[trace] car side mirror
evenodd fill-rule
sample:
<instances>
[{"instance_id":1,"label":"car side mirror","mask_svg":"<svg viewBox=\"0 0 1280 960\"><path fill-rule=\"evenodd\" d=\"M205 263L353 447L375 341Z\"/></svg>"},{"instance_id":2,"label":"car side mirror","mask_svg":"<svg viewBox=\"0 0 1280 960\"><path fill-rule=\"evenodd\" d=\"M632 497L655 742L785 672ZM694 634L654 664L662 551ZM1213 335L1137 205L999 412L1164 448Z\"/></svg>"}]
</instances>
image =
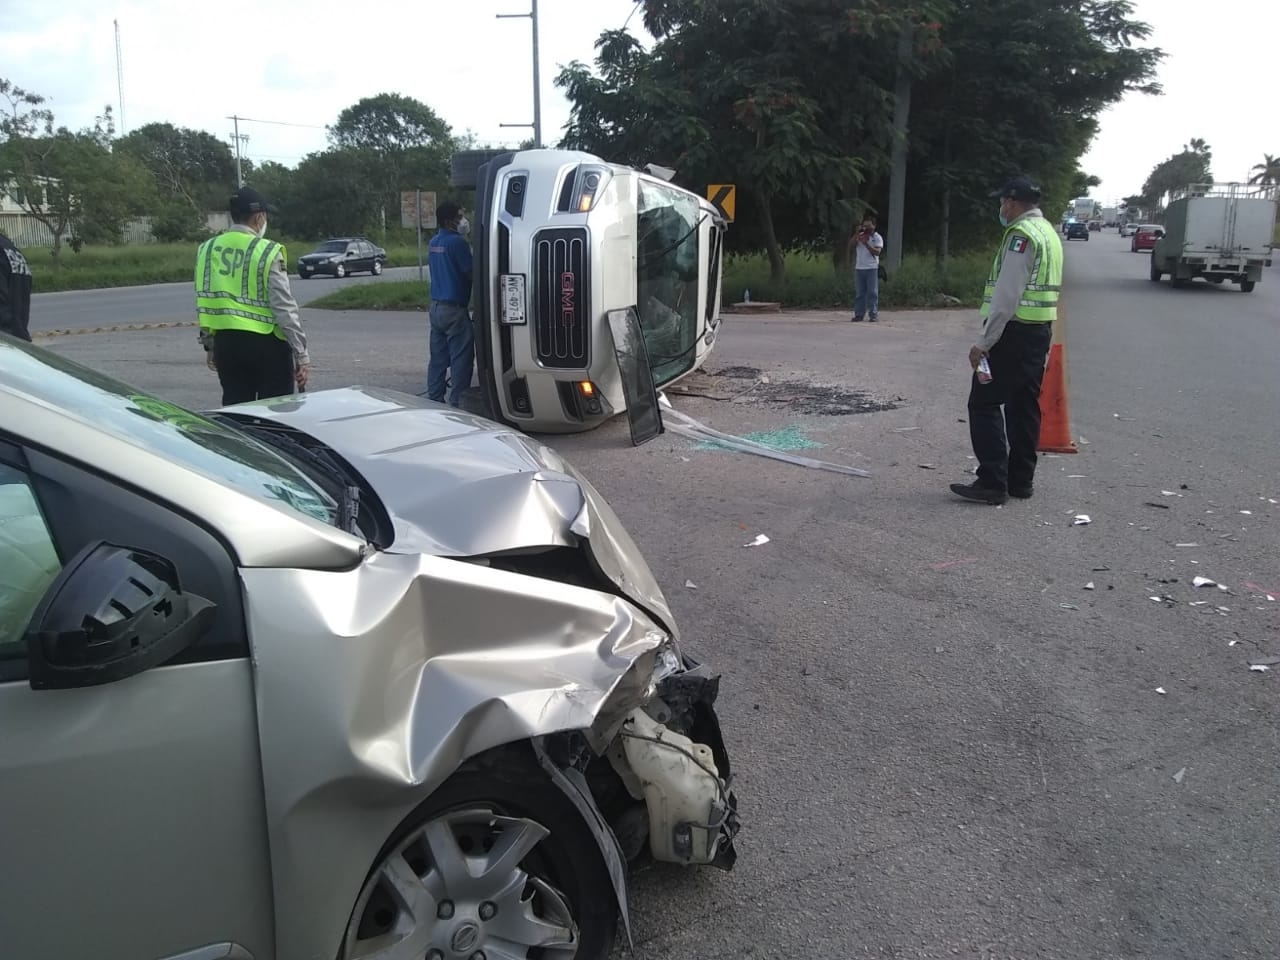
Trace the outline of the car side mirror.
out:
<instances>
[{"instance_id":1,"label":"car side mirror","mask_svg":"<svg viewBox=\"0 0 1280 960\"><path fill-rule=\"evenodd\" d=\"M164 663L205 635L211 626L216 607L212 602L182 590L175 565L164 557L141 550L99 542L88 545L67 564L48 589L32 616L26 637L30 685L34 689L66 689L92 686L123 680Z\"/></svg>"}]
</instances>

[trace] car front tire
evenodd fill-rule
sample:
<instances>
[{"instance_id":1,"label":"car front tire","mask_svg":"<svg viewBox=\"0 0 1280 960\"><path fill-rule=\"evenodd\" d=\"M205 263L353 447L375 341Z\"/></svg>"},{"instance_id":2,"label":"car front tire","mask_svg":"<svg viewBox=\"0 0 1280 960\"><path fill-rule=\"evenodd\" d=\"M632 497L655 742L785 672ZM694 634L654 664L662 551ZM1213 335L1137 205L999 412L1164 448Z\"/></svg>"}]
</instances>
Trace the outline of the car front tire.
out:
<instances>
[{"instance_id":1,"label":"car front tire","mask_svg":"<svg viewBox=\"0 0 1280 960\"><path fill-rule=\"evenodd\" d=\"M341 279L345 277L347 272L344 264L338 264L335 269L334 274L336 278Z\"/></svg>"},{"instance_id":2,"label":"car front tire","mask_svg":"<svg viewBox=\"0 0 1280 960\"><path fill-rule=\"evenodd\" d=\"M375 260L373 263L371 270L371 274L378 277L383 271L383 265L381 261Z\"/></svg>"},{"instance_id":3,"label":"car front tire","mask_svg":"<svg viewBox=\"0 0 1280 960\"><path fill-rule=\"evenodd\" d=\"M606 960L616 934L617 906L610 877L594 837L567 796L547 778L526 744L490 751L468 762L409 817L384 848L366 880L352 913L340 956L342 960L420 960L424 957L484 956L581 960Z\"/></svg>"}]
</instances>

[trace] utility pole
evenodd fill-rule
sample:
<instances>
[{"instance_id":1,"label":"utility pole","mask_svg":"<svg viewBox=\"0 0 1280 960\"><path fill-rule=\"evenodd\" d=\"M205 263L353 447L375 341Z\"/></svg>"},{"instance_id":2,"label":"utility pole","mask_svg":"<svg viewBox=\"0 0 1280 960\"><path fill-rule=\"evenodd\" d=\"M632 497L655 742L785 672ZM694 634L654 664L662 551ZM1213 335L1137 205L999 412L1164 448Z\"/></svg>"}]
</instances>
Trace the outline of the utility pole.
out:
<instances>
[{"instance_id":1,"label":"utility pole","mask_svg":"<svg viewBox=\"0 0 1280 960\"><path fill-rule=\"evenodd\" d=\"M114 20L116 54L119 109L119 133L122 137L126 133L125 124L125 115L123 93L122 50L118 20Z\"/></svg>"},{"instance_id":2,"label":"utility pole","mask_svg":"<svg viewBox=\"0 0 1280 960\"><path fill-rule=\"evenodd\" d=\"M532 36L533 114L533 139L535 148L542 148L540 84L538 16L538 0L531 0L531 11L526 14L497 14L496 19L520 19L527 18L531 20ZM500 124L504 127L528 127L530 124Z\"/></svg>"},{"instance_id":3,"label":"utility pole","mask_svg":"<svg viewBox=\"0 0 1280 960\"><path fill-rule=\"evenodd\" d=\"M234 131L232 136L235 146L236 173L237 187L244 186L244 181L242 174L241 147L242 143L247 143L250 137L246 134L242 135L239 131L239 116L227 117L233 120L234 126Z\"/></svg>"},{"instance_id":4,"label":"utility pole","mask_svg":"<svg viewBox=\"0 0 1280 960\"><path fill-rule=\"evenodd\" d=\"M889 211L889 233L886 243L886 268L891 275L901 266L903 250L902 232L904 219L906 175L908 152L908 125L912 80L910 69L913 40L913 26L908 19L901 27L898 39L896 76L894 93L893 140L891 146L891 161Z\"/></svg>"}]
</instances>

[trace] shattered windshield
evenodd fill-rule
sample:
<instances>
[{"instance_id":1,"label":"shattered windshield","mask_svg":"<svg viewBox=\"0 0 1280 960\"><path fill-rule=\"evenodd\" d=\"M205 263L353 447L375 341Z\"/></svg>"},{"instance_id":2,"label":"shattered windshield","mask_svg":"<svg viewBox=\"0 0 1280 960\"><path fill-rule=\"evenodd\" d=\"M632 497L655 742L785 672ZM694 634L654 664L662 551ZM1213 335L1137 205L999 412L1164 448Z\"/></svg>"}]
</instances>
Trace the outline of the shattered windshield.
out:
<instances>
[{"instance_id":1,"label":"shattered windshield","mask_svg":"<svg viewBox=\"0 0 1280 960\"><path fill-rule=\"evenodd\" d=\"M688 194L658 182L641 180L639 184L637 266L638 313L655 384L661 385L688 371L695 361L698 330L699 230L702 214L697 200Z\"/></svg>"}]
</instances>

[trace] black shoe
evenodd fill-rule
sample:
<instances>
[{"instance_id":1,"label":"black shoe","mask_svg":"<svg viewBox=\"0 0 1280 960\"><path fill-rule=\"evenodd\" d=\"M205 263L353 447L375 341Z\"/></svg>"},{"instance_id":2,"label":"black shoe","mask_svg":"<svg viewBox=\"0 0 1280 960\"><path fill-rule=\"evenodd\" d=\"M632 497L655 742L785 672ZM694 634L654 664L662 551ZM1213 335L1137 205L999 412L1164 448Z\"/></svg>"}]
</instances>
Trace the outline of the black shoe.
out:
<instances>
[{"instance_id":1,"label":"black shoe","mask_svg":"<svg viewBox=\"0 0 1280 960\"><path fill-rule=\"evenodd\" d=\"M968 500L985 503L992 505L1000 505L1006 503L1009 495L1004 491L996 488L983 486L976 482L969 484L954 483L950 485L950 490L957 495Z\"/></svg>"},{"instance_id":2,"label":"black shoe","mask_svg":"<svg viewBox=\"0 0 1280 960\"><path fill-rule=\"evenodd\" d=\"M1012 497L1019 499L1030 499L1033 495L1033 485L1028 485L1024 487L1018 487L1010 486L1008 493Z\"/></svg>"},{"instance_id":3,"label":"black shoe","mask_svg":"<svg viewBox=\"0 0 1280 960\"><path fill-rule=\"evenodd\" d=\"M850 322L863 322L864 317L858 316L853 316Z\"/></svg>"}]
</instances>

